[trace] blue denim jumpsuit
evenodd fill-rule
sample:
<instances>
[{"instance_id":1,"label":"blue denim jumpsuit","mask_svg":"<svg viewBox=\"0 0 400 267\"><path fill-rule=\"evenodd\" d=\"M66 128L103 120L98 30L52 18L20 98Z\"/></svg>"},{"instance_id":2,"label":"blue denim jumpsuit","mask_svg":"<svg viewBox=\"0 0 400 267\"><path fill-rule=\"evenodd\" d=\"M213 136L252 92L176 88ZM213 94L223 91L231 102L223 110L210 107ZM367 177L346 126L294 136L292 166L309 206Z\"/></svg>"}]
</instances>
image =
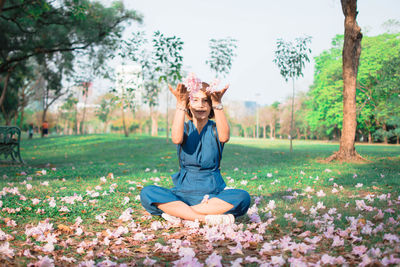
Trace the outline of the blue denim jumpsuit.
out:
<instances>
[{"instance_id":1,"label":"blue denim jumpsuit","mask_svg":"<svg viewBox=\"0 0 400 267\"><path fill-rule=\"evenodd\" d=\"M226 185L221 175L219 167L224 145L218 139L215 122L210 119L199 134L192 121L185 122L184 133L184 140L182 144L177 146L177 153L179 158L180 168L179 172L172 175L172 179L175 186L174 188L168 189L153 185L147 186L142 189L140 196L143 207L150 213L154 215L161 215L162 211L152 204L156 203L166 203L174 201L182 201L190 206L201 203L205 195L209 195L209 199L216 197L225 201L235 206L227 212L236 216L244 215L247 211L250 205L250 196L246 191L239 189L225 189Z\"/></svg>"}]
</instances>

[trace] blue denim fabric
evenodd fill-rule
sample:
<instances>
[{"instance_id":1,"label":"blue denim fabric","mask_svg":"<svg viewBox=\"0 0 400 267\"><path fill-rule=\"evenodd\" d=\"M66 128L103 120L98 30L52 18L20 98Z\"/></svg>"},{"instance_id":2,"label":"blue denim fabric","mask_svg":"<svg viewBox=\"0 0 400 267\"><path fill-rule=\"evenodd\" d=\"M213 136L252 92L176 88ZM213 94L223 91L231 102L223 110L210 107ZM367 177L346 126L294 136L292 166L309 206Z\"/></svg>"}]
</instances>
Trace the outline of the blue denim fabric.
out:
<instances>
[{"instance_id":1,"label":"blue denim fabric","mask_svg":"<svg viewBox=\"0 0 400 267\"><path fill-rule=\"evenodd\" d=\"M174 188L168 189L156 186L147 186L143 188L140 195L143 207L149 212L154 215L161 215L163 212L153 205L155 203L166 203L180 200L191 206L200 203L205 195L209 195L209 198L217 197L235 206L228 212L236 216L240 216L246 213L250 205L250 196L245 190L233 189L223 190L226 186L219 169L219 164L222 154L223 146L214 134L213 126L215 122L209 120L199 134L192 121L189 121L185 127L184 140L183 145L177 145L177 152L180 164L180 171L172 175L172 179L175 186Z\"/></svg>"}]
</instances>

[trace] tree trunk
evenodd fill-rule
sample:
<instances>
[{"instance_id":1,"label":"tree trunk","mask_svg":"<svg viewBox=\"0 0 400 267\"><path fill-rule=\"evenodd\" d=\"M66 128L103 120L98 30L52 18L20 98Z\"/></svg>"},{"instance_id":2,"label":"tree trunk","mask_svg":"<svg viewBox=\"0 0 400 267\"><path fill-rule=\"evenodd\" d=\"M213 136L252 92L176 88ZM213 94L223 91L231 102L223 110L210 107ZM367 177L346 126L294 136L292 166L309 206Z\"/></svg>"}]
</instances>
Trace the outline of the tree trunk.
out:
<instances>
[{"instance_id":1,"label":"tree trunk","mask_svg":"<svg viewBox=\"0 0 400 267\"><path fill-rule=\"evenodd\" d=\"M23 126L24 116L24 106L21 107L20 118L19 127L21 130Z\"/></svg>"},{"instance_id":2,"label":"tree trunk","mask_svg":"<svg viewBox=\"0 0 400 267\"><path fill-rule=\"evenodd\" d=\"M43 123L46 119L47 112L47 108L43 110L42 117L42 121Z\"/></svg>"},{"instance_id":3,"label":"tree trunk","mask_svg":"<svg viewBox=\"0 0 400 267\"><path fill-rule=\"evenodd\" d=\"M276 127L277 126L273 125L273 139L276 139Z\"/></svg>"},{"instance_id":4,"label":"tree trunk","mask_svg":"<svg viewBox=\"0 0 400 267\"><path fill-rule=\"evenodd\" d=\"M69 122L66 118L64 125L64 130L63 131L64 135L67 135L69 132Z\"/></svg>"},{"instance_id":5,"label":"tree trunk","mask_svg":"<svg viewBox=\"0 0 400 267\"><path fill-rule=\"evenodd\" d=\"M122 117L123 129L125 137L128 137L129 135L126 124L125 120L124 107L123 100L122 102Z\"/></svg>"},{"instance_id":6,"label":"tree trunk","mask_svg":"<svg viewBox=\"0 0 400 267\"><path fill-rule=\"evenodd\" d=\"M3 115L4 118L7 126L11 124L11 118L12 118L11 114L7 114L4 109L4 106L1 106L1 108Z\"/></svg>"},{"instance_id":7,"label":"tree trunk","mask_svg":"<svg viewBox=\"0 0 400 267\"><path fill-rule=\"evenodd\" d=\"M386 133L387 133L387 127L386 123L384 123L382 124L382 128L385 132L384 137L384 144L388 144L388 137Z\"/></svg>"},{"instance_id":8,"label":"tree trunk","mask_svg":"<svg viewBox=\"0 0 400 267\"><path fill-rule=\"evenodd\" d=\"M399 135L395 136L397 137L396 140L396 144L398 145L400 140L400 136Z\"/></svg>"},{"instance_id":9,"label":"tree trunk","mask_svg":"<svg viewBox=\"0 0 400 267\"><path fill-rule=\"evenodd\" d=\"M263 138L266 139L266 135L267 125L264 125Z\"/></svg>"},{"instance_id":10,"label":"tree trunk","mask_svg":"<svg viewBox=\"0 0 400 267\"><path fill-rule=\"evenodd\" d=\"M154 111L154 107L152 105L150 108L151 124L151 136L158 136L158 124L157 115Z\"/></svg>"},{"instance_id":11,"label":"tree trunk","mask_svg":"<svg viewBox=\"0 0 400 267\"><path fill-rule=\"evenodd\" d=\"M356 121L356 85L360 54L361 54L361 42L362 38L361 29L358 25L356 20L357 14L357 0L341 0L342 8L345 18L344 28L345 26L344 42L342 54L343 84L343 126L340 141L340 150L328 158L328 160L341 160L346 161L355 160L361 158L355 151L355 138L357 122Z\"/></svg>"},{"instance_id":12,"label":"tree trunk","mask_svg":"<svg viewBox=\"0 0 400 267\"><path fill-rule=\"evenodd\" d=\"M83 108L83 112L82 117L80 124L80 133L82 134L86 134L86 132L84 128L85 127L84 123L85 124L86 106L86 103L85 103Z\"/></svg>"},{"instance_id":13,"label":"tree trunk","mask_svg":"<svg viewBox=\"0 0 400 267\"><path fill-rule=\"evenodd\" d=\"M24 118L24 109L26 102L27 102L26 97L25 89L28 87L29 83L27 85L22 88L21 93L21 97L19 102L19 106L21 109L20 114L20 119L19 128L22 129Z\"/></svg>"},{"instance_id":14,"label":"tree trunk","mask_svg":"<svg viewBox=\"0 0 400 267\"><path fill-rule=\"evenodd\" d=\"M17 125L18 116L18 112L16 111L14 114L14 125Z\"/></svg>"},{"instance_id":15,"label":"tree trunk","mask_svg":"<svg viewBox=\"0 0 400 267\"><path fill-rule=\"evenodd\" d=\"M78 134L78 108L76 104L75 106L75 113L74 116L75 114L73 129L74 134Z\"/></svg>"},{"instance_id":16,"label":"tree trunk","mask_svg":"<svg viewBox=\"0 0 400 267\"><path fill-rule=\"evenodd\" d=\"M297 128L296 127L297 139L301 139L301 135L300 130L301 129Z\"/></svg>"},{"instance_id":17,"label":"tree trunk","mask_svg":"<svg viewBox=\"0 0 400 267\"><path fill-rule=\"evenodd\" d=\"M270 126L270 138L271 140L274 139L273 126L272 124L268 125Z\"/></svg>"},{"instance_id":18,"label":"tree trunk","mask_svg":"<svg viewBox=\"0 0 400 267\"><path fill-rule=\"evenodd\" d=\"M293 138L293 131L294 109L294 101L295 93L294 78L292 78L293 89L292 100L291 111L291 115L290 132L290 152L293 152L292 140Z\"/></svg>"},{"instance_id":19,"label":"tree trunk","mask_svg":"<svg viewBox=\"0 0 400 267\"><path fill-rule=\"evenodd\" d=\"M0 97L0 107L4 106L3 105L3 101L4 102L7 89L8 85L9 78L11 74L11 70L10 69L7 73L7 74L5 78L3 89Z\"/></svg>"},{"instance_id":20,"label":"tree trunk","mask_svg":"<svg viewBox=\"0 0 400 267\"><path fill-rule=\"evenodd\" d=\"M0 0L0 14L2 12L4 5L6 1L7 0Z\"/></svg>"},{"instance_id":21,"label":"tree trunk","mask_svg":"<svg viewBox=\"0 0 400 267\"><path fill-rule=\"evenodd\" d=\"M104 122L103 134L104 133L106 133L108 125L108 122Z\"/></svg>"},{"instance_id":22,"label":"tree trunk","mask_svg":"<svg viewBox=\"0 0 400 267\"><path fill-rule=\"evenodd\" d=\"M42 124L45 120L46 122L47 109L46 107L43 111L42 116ZM44 137L44 133L42 129L41 133L41 137Z\"/></svg>"},{"instance_id":23,"label":"tree trunk","mask_svg":"<svg viewBox=\"0 0 400 267\"><path fill-rule=\"evenodd\" d=\"M372 135L371 131L368 131L368 143L372 144L371 143L373 142Z\"/></svg>"},{"instance_id":24,"label":"tree trunk","mask_svg":"<svg viewBox=\"0 0 400 267\"><path fill-rule=\"evenodd\" d=\"M166 143L169 143L169 122L168 118L169 114L169 95L167 92L167 98L166 113Z\"/></svg>"},{"instance_id":25,"label":"tree trunk","mask_svg":"<svg viewBox=\"0 0 400 267\"><path fill-rule=\"evenodd\" d=\"M80 131L82 134L86 134L85 125L86 107L88 99L89 91L89 85L90 84L86 83L84 85L84 103L82 119L80 125Z\"/></svg>"}]
</instances>

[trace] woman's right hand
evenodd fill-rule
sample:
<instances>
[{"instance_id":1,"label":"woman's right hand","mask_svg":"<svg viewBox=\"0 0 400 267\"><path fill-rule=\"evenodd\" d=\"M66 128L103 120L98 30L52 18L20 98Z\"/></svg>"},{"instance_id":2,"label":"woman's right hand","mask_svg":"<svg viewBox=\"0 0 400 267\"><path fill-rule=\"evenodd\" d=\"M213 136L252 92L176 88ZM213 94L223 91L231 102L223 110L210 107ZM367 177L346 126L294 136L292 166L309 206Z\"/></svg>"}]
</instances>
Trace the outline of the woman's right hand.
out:
<instances>
[{"instance_id":1,"label":"woman's right hand","mask_svg":"<svg viewBox=\"0 0 400 267\"><path fill-rule=\"evenodd\" d=\"M168 84L169 88L169 89L174 96L176 97L177 103L178 104L185 107L188 99L189 98L189 94L185 85L180 83L179 83L176 88L175 91L170 84Z\"/></svg>"}]
</instances>

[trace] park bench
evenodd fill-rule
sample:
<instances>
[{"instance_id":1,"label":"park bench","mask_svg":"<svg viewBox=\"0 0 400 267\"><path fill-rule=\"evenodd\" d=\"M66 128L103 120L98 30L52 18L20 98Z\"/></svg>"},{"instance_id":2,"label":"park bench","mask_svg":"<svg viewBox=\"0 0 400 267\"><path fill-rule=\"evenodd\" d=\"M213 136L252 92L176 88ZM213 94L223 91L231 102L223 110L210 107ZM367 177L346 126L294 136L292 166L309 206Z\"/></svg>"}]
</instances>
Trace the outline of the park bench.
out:
<instances>
[{"instance_id":1,"label":"park bench","mask_svg":"<svg viewBox=\"0 0 400 267\"><path fill-rule=\"evenodd\" d=\"M20 152L20 148L21 132L20 128L19 128L15 126L0 126L0 155L4 155L6 160L10 155L13 161L15 161L19 160L20 163L24 163L21 157Z\"/></svg>"}]
</instances>

